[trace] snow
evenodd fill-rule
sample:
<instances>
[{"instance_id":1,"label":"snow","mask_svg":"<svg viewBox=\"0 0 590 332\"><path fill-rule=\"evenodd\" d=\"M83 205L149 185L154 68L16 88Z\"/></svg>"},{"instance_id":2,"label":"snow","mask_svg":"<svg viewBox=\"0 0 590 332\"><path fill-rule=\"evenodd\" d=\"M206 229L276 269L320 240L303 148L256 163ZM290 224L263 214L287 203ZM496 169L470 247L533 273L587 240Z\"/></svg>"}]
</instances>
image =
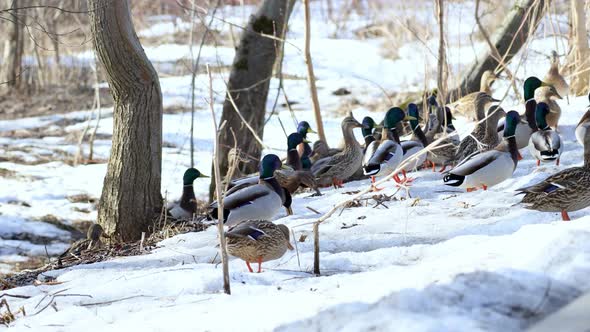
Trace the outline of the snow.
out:
<instances>
[{"instance_id":1,"label":"snow","mask_svg":"<svg viewBox=\"0 0 590 332\"><path fill-rule=\"evenodd\" d=\"M439 331L520 331L590 290L590 217L585 209L570 214L572 222L562 222L558 213L542 213L523 209L514 193L517 188L534 183L559 170L581 164L583 152L572 133L587 104L586 96L559 102L563 110L560 131L564 144L561 166L543 165L539 169L526 150L512 178L486 191L469 193L443 186L441 174L425 170L411 174L415 179L408 198L389 182L379 194L396 196L378 207L368 194L367 205L341 210L320 226L321 276L313 276L312 222L319 217L311 209L324 213L356 191L368 187L369 180L347 183L343 189L323 189L320 199L303 192L294 197L292 217L282 211L275 221L293 229L298 249L275 261L265 263L261 274L249 274L242 260L230 259L231 296L223 294L215 227L166 239L149 255L121 258L44 273L41 278L56 277L58 284L21 287L0 293L27 295L29 299L7 298L12 308L25 307L27 314L10 325L11 330L60 331L124 331L141 329L148 331L270 331L356 331L360 330ZM385 97L376 83L389 91L416 90L434 86L436 58L417 40L400 46L395 60L380 55L385 38L360 39L352 32L392 13L386 10L369 19L352 12L345 28L338 29L333 23L321 24L326 17L320 2L312 2L312 52L329 145L339 145L342 105L356 97L361 103L350 107L357 119L369 114L379 120L385 109L372 112L364 104ZM0 178L0 272L9 272L11 262L23 261L27 256L62 253L71 239L69 233L36 218L52 214L68 225L77 220L96 220L96 210L91 203L70 203L67 197L81 193L99 199L107 164L71 166L61 161L27 165L1 160L0 169L16 172L16 176ZM181 176L189 165L190 113L164 114L163 142L162 194L170 200L178 199L182 193ZM302 56L303 42L302 9L298 3L293 14L284 63L285 85L298 120L308 120L315 129ZM486 44L465 42L473 29L472 4L451 4L450 19L460 22L448 32L450 69L467 67ZM213 131L207 102L208 78L200 72L196 81L195 166L208 175L210 170ZM17 139L1 137L0 150L3 156L35 161L38 155L64 151L75 154L77 146L61 137ZM64 128L68 133L84 129L90 112L83 109L76 113L0 121L0 131L31 129L54 125L64 119L80 120ZM532 74L542 77L547 67L547 58L530 50L546 53L555 46L552 38L544 38L545 25L531 43L523 66L510 65L520 80ZM279 105L264 131L265 152L284 154L285 144L279 118L289 132L296 127L288 109ZM164 75L160 79L165 106L190 106L190 76ZM188 46L175 44L144 47L151 60L164 66L184 60L189 53ZM205 45L200 63L220 67L232 64L234 49ZM138 35L154 38L187 28L186 22L161 19ZM228 71L215 71L213 84L216 116L220 118ZM221 8L227 21L242 25L253 8ZM418 8L416 22L435 26L431 5ZM111 135L113 126L112 110L106 109L98 133ZM96 158L109 158L110 140L98 140L95 147ZM207 196L208 179L196 179L195 190L198 197ZM455 123L463 137L469 133L473 125L461 117ZM272 109L279 80L272 78L267 108ZM524 110L512 95L503 104L506 109ZM53 240L46 244L19 238L23 234ZM343 86L351 91L351 96L334 96L331 92ZM498 98L510 86L502 81L495 86ZM93 55L89 52L77 54L76 59L91 62ZM426 39L427 46L436 51L437 38ZM217 22L216 29L227 31L227 25ZM54 298L56 306L41 311Z\"/></svg>"}]
</instances>

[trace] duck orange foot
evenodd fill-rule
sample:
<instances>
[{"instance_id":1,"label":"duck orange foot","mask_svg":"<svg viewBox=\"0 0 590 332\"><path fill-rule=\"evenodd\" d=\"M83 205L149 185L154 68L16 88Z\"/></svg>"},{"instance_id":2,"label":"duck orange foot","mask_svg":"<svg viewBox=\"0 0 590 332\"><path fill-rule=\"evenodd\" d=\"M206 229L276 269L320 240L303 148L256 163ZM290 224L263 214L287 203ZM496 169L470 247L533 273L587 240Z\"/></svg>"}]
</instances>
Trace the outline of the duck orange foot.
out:
<instances>
[{"instance_id":1,"label":"duck orange foot","mask_svg":"<svg viewBox=\"0 0 590 332\"><path fill-rule=\"evenodd\" d=\"M246 264L250 273L253 273L254 272L250 265L251 264L247 261L246 260Z\"/></svg>"},{"instance_id":2,"label":"duck orange foot","mask_svg":"<svg viewBox=\"0 0 590 332\"><path fill-rule=\"evenodd\" d=\"M561 213L563 222L564 221L571 221L570 217L569 216L567 211L566 210L562 210Z\"/></svg>"},{"instance_id":3,"label":"duck orange foot","mask_svg":"<svg viewBox=\"0 0 590 332\"><path fill-rule=\"evenodd\" d=\"M383 188L380 188L376 187L375 183L376 181L375 176L371 176L371 191L375 192L383 190Z\"/></svg>"},{"instance_id":4,"label":"duck orange foot","mask_svg":"<svg viewBox=\"0 0 590 332\"><path fill-rule=\"evenodd\" d=\"M338 178L333 178L332 183L333 181L333 185L335 189L342 188L343 188L343 180L337 179Z\"/></svg>"}]
</instances>

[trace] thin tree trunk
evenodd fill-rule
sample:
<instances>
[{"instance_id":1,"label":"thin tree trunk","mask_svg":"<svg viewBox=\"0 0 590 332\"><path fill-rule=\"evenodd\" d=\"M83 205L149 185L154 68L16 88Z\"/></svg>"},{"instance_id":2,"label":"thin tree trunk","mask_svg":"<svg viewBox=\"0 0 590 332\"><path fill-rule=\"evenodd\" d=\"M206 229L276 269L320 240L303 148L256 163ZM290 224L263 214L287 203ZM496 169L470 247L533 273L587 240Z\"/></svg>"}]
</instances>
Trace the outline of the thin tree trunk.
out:
<instances>
[{"instance_id":1,"label":"thin tree trunk","mask_svg":"<svg viewBox=\"0 0 590 332\"><path fill-rule=\"evenodd\" d=\"M146 231L154 218L162 209L161 185L162 137L162 96L157 74L147 57L137 37L131 19L128 0L88 0L90 22L96 55L104 69L114 101L114 116L113 141L98 212L98 221L109 235L113 235L122 240L135 240L141 238L141 232Z\"/></svg>"},{"instance_id":2,"label":"thin tree trunk","mask_svg":"<svg viewBox=\"0 0 590 332\"><path fill-rule=\"evenodd\" d=\"M546 5L551 1L549 0L517 0L507 15L498 31L491 39L498 53L502 55L502 61L507 64L518 52L526 42L529 37L535 30L540 20L543 16ZM503 69L492 53L492 50L488 50L482 54L467 72L461 84L456 88L449 92L447 99L453 100L468 93L474 92L479 90L481 77L486 70L494 70L500 68L495 74L499 74Z\"/></svg>"},{"instance_id":3,"label":"thin tree trunk","mask_svg":"<svg viewBox=\"0 0 590 332\"><path fill-rule=\"evenodd\" d=\"M570 62L573 66L571 71L573 75L571 77L570 89L574 95L580 95L585 94L588 92L590 80L590 52L588 40L588 35L586 29L586 17L584 6L584 0L571 0L572 40L572 51L570 57Z\"/></svg>"},{"instance_id":4,"label":"thin tree trunk","mask_svg":"<svg viewBox=\"0 0 590 332\"><path fill-rule=\"evenodd\" d=\"M190 136L190 167L193 168L194 166L194 127L195 105L195 84L197 72L198 68L196 68L193 49L194 44L195 14L195 5L196 7L195 1L192 1L191 8L191 12L190 17L191 27L189 35L189 48L191 63L191 86L190 84L191 92L191 113Z\"/></svg>"},{"instance_id":5,"label":"thin tree trunk","mask_svg":"<svg viewBox=\"0 0 590 332\"><path fill-rule=\"evenodd\" d=\"M22 67L22 56L24 49L23 40L23 26L20 21L19 12L18 8L22 5L19 0L5 0L4 3L5 8L11 8L10 14L7 15L6 34L7 38L4 43L4 52L3 61L4 67L1 72L0 83L7 83L2 85L10 89L19 88L20 86Z\"/></svg>"},{"instance_id":6,"label":"thin tree trunk","mask_svg":"<svg viewBox=\"0 0 590 332\"><path fill-rule=\"evenodd\" d=\"M240 112L259 137L263 136L266 105L270 81L274 64L278 56L276 43L281 42L275 38L282 36L282 29L290 14L287 0L265 0L255 14L251 16L248 25L242 35L234 60L228 84L228 91ZM233 138L229 129L232 128L239 139L238 149L253 159L260 159L262 148L254 136L240 118L228 97L224 103L220 124L226 122L226 129L220 134L220 142L219 159L221 176L225 176L229 165L228 154L233 144ZM252 162L241 165L240 171L244 174L255 172L258 168L257 163ZM210 199L213 195L216 181L213 177L210 187ZM275 36L268 37L263 35Z\"/></svg>"},{"instance_id":7,"label":"thin tree trunk","mask_svg":"<svg viewBox=\"0 0 590 332\"><path fill-rule=\"evenodd\" d=\"M437 18L439 29L439 38L438 59L437 68L438 72L437 81L437 86L439 103L443 105L446 100L447 88L447 82L448 74L446 60L446 51L444 31L444 4L443 0L436 0L436 4Z\"/></svg>"},{"instance_id":8,"label":"thin tree trunk","mask_svg":"<svg viewBox=\"0 0 590 332\"><path fill-rule=\"evenodd\" d=\"M322 117L317 93L316 80L314 75L313 64L311 56L310 45L311 41L310 30L310 22L311 20L310 15L309 0L303 0L304 5L305 17L305 59L307 70L307 76L312 102L312 107L313 109L317 127L319 139L327 143L323 125Z\"/></svg>"}]
</instances>

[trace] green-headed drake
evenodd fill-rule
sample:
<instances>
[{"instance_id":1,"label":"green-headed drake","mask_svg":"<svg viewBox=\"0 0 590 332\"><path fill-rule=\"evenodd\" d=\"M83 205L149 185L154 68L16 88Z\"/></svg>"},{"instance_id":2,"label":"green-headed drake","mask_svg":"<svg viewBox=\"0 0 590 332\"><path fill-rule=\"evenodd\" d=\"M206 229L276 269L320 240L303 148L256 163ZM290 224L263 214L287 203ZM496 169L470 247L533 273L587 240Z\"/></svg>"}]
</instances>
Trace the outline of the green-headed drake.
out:
<instances>
[{"instance_id":1,"label":"green-headed drake","mask_svg":"<svg viewBox=\"0 0 590 332\"><path fill-rule=\"evenodd\" d=\"M265 155L260 163L259 183L254 185L249 184L245 185L237 185L227 192L223 198L224 218L224 223L231 226L246 220L270 220L275 217L283 205L287 210L287 214L292 214L291 205L292 199L289 191L281 187L275 176L275 171L283 167L280 159L274 154ZM210 206L209 216L212 218L217 218L217 212L218 204L216 200Z\"/></svg>"},{"instance_id":2,"label":"green-headed drake","mask_svg":"<svg viewBox=\"0 0 590 332\"><path fill-rule=\"evenodd\" d=\"M511 177L518 163L518 150L516 145L515 134L516 127L521 118L516 111L510 111L506 116L506 128L504 132L503 142L493 150L480 153L474 153L465 159L449 172L445 174L443 180L446 185L464 188L469 192L481 187L485 190L490 187L502 182Z\"/></svg>"},{"instance_id":3,"label":"green-headed drake","mask_svg":"<svg viewBox=\"0 0 590 332\"><path fill-rule=\"evenodd\" d=\"M363 153L365 153L367 148L372 142L376 140L375 133L374 135L374 130L376 126L376 124L372 117L368 116L367 116L363 118L362 122L361 122L363 126L361 130L364 140L365 143L363 149Z\"/></svg>"},{"instance_id":4,"label":"green-headed drake","mask_svg":"<svg viewBox=\"0 0 590 332\"><path fill-rule=\"evenodd\" d=\"M298 123L297 131L303 138L303 142L297 147L301 160L303 169L310 169L312 162L310 158L312 151L312 149L307 138L307 134L311 133L315 134L316 133L311 127L307 121L302 121Z\"/></svg>"},{"instance_id":5,"label":"green-headed drake","mask_svg":"<svg viewBox=\"0 0 590 332\"><path fill-rule=\"evenodd\" d=\"M247 220L231 228L225 233L227 240L227 249L229 254L245 261L250 272L254 272L249 263L258 262L258 273L262 271L261 264L264 262L278 259L282 257L288 249L293 250L290 240L289 228L281 223L277 225L269 221L259 220Z\"/></svg>"},{"instance_id":6,"label":"green-headed drake","mask_svg":"<svg viewBox=\"0 0 590 332\"><path fill-rule=\"evenodd\" d=\"M529 150L531 154L537 161L537 166L539 166L541 162L549 162L556 161L556 165L559 165L559 160L561 152L561 140L559 134L556 132L548 125L547 120L548 115L552 112L547 104L543 102L537 103L535 114L535 119L538 130L531 135L529 145Z\"/></svg>"},{"instance_id":7,"label":"green-headed drake","mask_svg":"<svg viewBox=\"0 0 590 332\"><path fill-rule=\"evenodd\" d=\"M405 172L416 170L418 166L423 165L426 159L426 153L423 153L417 157L413 157L424 149L429 144L423 131L419 124L419 111L417 105L413 103L409 103L407 112L410 125L413 134L411 140L403 141L400 144L403 150L404 155L403 156L402 162L409 160L407 164L403 167L402 171L405 178Z\"/></svg>"},{"instance_id":8,"label":"green-headed drake","mask_svg":"<svg viewBox=\"0 0 590 332\"><path fill-rule=\"evenodd\" d=\"M399 134L397 132L397 125L400 121L414 119L405 115L404 111L398 107L394 107L387 111L383 123L381 139L370 142L366 149L363 162L363 171L364 175L371 176L373 190L380 190L374 186L376 176L387 176L396 169L403 159L403 150L400 144Z\"/></svg>"},{"instance_id":9,"label":"green-headed drake","mask_svg":"<svg viewBox=\"0 0 590 332\"><path fill-rule=\"evenodd\" d=\"M353 116L351 112L348 116L343 119L341 126L345 144L343 151L332 156L321 159L315 162L312 166L311 170L320 186L325 186L334 185L334 187L342 187L343 182L356 173L362 165L363 158L363 154L361 146L354 136L353 129L364 127Z\"/></svg>"},{"instance_id":10,"label":"green-headed drake","mask_svg":"<svg viewBox=\"0 0 590 332\"><path fill-rule=\"evenodd\" d=\"M526 208L546 212L560 212L564 221L570 220L568 212L579 210L590 206L590 131L583 130L584 162L583 166L569 168L561 171L534 185L518 189L518 194L525 194L521 202ZM584 122L588 125L588 119Z\"/></svg>"},{"instance_id":11,"label":"green-headed drake","mask_svg":"<svg viewBox=\"0 0 590 332\"><path fill-rule=\"evenodd\" d=\"M185 171L183 178L183 192L179 203L171 207L168 211L171 216L177 219L191 220L193 216L197 211L197 206L196 199L193 186L194 181L199 178L208 178L208 176L201 173L195 168L190 168Z\"/></svg>"}]
</instances>

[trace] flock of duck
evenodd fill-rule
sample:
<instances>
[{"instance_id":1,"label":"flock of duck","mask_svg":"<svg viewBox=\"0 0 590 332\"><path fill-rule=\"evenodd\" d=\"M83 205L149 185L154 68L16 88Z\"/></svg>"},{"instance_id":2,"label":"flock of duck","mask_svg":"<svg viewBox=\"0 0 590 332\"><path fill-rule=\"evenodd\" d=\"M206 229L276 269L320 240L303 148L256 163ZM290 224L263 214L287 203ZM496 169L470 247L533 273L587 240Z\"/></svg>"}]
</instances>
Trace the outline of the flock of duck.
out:
<instances>
[{"instance_id":1,"label":"flock of duck","mask_svg":"<svg viewBox=\"0 0 590 332\"><path fill-rule=\"evenodd\" d=\"M217 200L209 206L208 215L211 220L223 215L223 222L231 228L226 232L228 253L244 260L252 273L251 263L258 262L258 273L263 262L279 258L291 247L288 227L270 222L284 207L291 214L292 194L301 188L310 188L320 195L318 187L342 187L344 182L371 177L372 191L382 190L375 186L376 178L388 176L397 171L392 177L397 185L410 186L413 180L406 173L422 168L439 168L445 185L463 188L468 192L492 187L511 177L522 157L520 150L527 148L537 163L559 163L562 147L560 135L557 131L561 110L555 100L568 93L566 84L557 72L558 79L530 77L524 81L524 115L514 111L505 112L490 95L489 86L495 77L490 71L482 77L481 91L470 94L446 106L439 106L435 96L430 96L424 104L424 128L420 125L421 113L417 104L409 103L405 108L393 107L387 111L379 124L369 116L358 122L351 113L343 119L341 125L344 144L342 149L330 149L325 142L319 141L310 146L307 135L314 132L307 121L300 122L296 131L287 137L287 158L283 161L275 154L265 155L261 160L258 174L229 180L228 189L223 198L223 210L220 214ZM576 138L584 148L584 166L564 169L533 185L518 189L516 193L523 194L522 204L525 208L549 212L561 212L563 220L569 220L568 212L590 207L590 110L589 108L575 129ZM180 203L169 211L176 218L191 218L197 212L192 182L203 175L192 167L186 171L183 178L184 188ZM453 114L460 114L477 121L472 133L461 140L453 124ZM361 128L365 145L359 143L353 133L354 128Z\"/></svg>"}]
</instances>

